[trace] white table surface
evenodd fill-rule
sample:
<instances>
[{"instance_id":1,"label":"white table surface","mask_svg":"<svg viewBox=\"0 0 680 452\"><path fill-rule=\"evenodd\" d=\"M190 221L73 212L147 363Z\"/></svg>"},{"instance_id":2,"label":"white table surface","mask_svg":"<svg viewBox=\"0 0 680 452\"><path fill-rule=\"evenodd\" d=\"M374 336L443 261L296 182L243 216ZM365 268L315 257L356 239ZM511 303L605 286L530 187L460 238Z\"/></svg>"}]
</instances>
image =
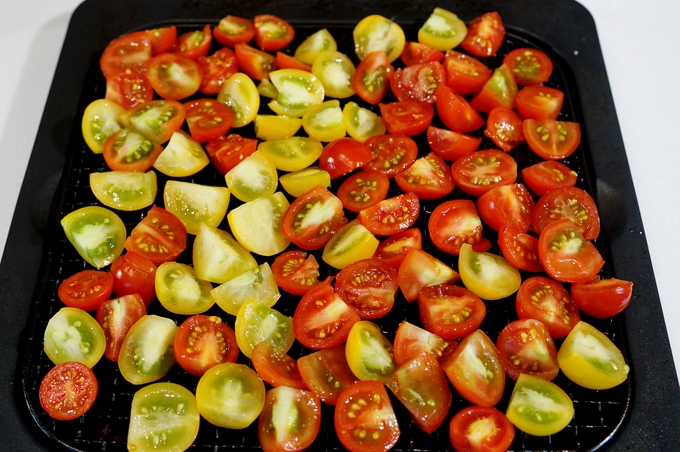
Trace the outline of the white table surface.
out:
<instances>
[{"instance_id":1,"label":"white table surface","mask_svg":"<svg viewBox=\"0 0 680 452\"><path fill-rule=\"evenodd\" d=\"M680 210L677 205L680 194L680 89L676 86L680 71L680 27L677 22L680 12L680 2L675 0L581 0L595 20L637 195L675 361L676 370L680 370L680 282L678 274L680 267ZM81 0L0 0L0 46L2 53L0 64L0 250L4 248L13 213L70 17Z\"/></svg>"}]
</instances>

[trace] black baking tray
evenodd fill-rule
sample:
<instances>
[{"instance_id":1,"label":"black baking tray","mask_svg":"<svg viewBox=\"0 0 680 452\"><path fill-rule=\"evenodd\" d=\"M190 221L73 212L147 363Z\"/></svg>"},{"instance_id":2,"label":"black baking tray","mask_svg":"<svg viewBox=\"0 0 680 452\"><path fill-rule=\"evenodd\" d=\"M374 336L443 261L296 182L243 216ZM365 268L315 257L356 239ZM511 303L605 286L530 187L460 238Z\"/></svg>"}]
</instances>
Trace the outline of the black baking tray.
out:
<instances>
[{"instance_id":1,"label":"black baking tray","mask_svg":"<svg viewBox=\"0 0 680 452\"><path fill-rule=\"evenodd\" d=\"M63 423L50 421L36 403L37 385L51 363L41 354L43 329L50 312L59 306L54 294L57 275L80 264L67 247L58 222L61 215L93 200L88 187L79 183L91 170L104 170L84 149L80 132L80 114L91 99L104 96L101 77L96 70L100 53L111 39L129 31L174 24L189 28L216 22L227 14L249 17L266 12L286 18L303 34L325 27L346 35L361 18L373 13L390 17L413 34L437 5L455 12L467 22L485 12L496 10L504 20L510 42L519 45L524 42L547 51L556 62L556 75L549 81L567 92L568 101L563 117L581 122L584 142L574 162L583 176L579 183L593 195L601 212L602 230L598 244L605 254L607 275L635 282L634 298L625 313L599 325L621 346L632 369L628 382L611 391L583 391L561 376L555 381L574 397L578 417L560 434L540 440L520 433L512 448L527 450L565 450L602 448L616 450L680 450L680 401L680 393L644 233L593 19L583 7L572 0L554 0L413 2L352 0L339 3L296 0L264 2L193 1L173 2L127 0L111 2L87 0L73 14L23 184L0 268L0 313L11 320L1 351L3 360L1 397L8 409L1 415L0 439L5 450L51 450L58 448L82 450L125 450L129 401L135 389L123 382L116 386L105 382L94 409L79 420ZM233 448L258 448L251 431L235 432L213 428L204 422L193 450L227 450ZM402 426L402 437L396 450L450 450L446 425L430 437L406 422ZM341 448L331 432L324 432L314 444L313 450ZM94 367L97 373L116 372L115 366L103 362ZM485 328L496 334L503 327L488 321ZM184 377L174 370L167 378L180 380ZM125 222L134 224L135 216L126 215ZM459 399L453 403L461 407L466 403ZM397 415L408 418L402 409Z\"/></svg>"}]
</instances>

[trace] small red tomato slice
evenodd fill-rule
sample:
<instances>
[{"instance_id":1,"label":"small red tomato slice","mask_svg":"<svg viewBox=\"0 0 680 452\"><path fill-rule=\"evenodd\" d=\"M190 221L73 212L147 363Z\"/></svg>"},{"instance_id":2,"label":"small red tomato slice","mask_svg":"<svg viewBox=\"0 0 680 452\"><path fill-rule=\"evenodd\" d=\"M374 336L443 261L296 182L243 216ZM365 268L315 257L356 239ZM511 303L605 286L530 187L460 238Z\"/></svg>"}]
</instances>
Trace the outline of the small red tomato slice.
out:
<instances>
[{"instance_id":1,"label":"small red tomato slice","mask_svg":"<svg viewBox=\"0 0 680 452\"><path fill-rule=\"evenodd\" d=\"M547 81L552 73L553 67L551 59L543 52L537 49L527 48L519 48L511 51L504 57L503 62L508 65L517 83L523 86L534 85L538 85Z\"/></svg>"},{"instance_id":2,"label":"small red tomato slice","mask_svg":"<svg viewBox=\"0 0 680 452\"><path fill-rule=\"evenodd\" d=\"M532 272L542 272L543 268L538 255L538 238L537 238L522 231L506 227L499 232L498 241L499 247L504 258L516 268Z\"/></svg>"},{"instance_id":3,"label":"small red tomato slice","mask_svg":"<svg viewBox=\"0 0 680 452\"><path fill-rule=\"evenodd\" d=\"M337 194L338 198L342 201L344 208L352 212L358 213L365 208L372 206L385 199L389 188L389 179L385 174L373 171L361 171L351 175L346 179L342 183L338 189Z\"/></svg>"},{"instance_id":4,"label":"small red tomato slice","mask_svg":"<svg viewBox=\"0 0 680 452\"><path fill-rule=\"evenodd\" d=\"M470 200L457 199L443 202L432 211L428 223L428 231L433 244L439 249L450 254L459 254L461 246L465 243L470 243L476 252L482 252L491 248L490 242L482 236L482 223L474 203Z\"/></svg>"},{"instance_id":5,"label":"small red tomato slice","mask_svg":"<svg viewBox=\"0 0 680 452\"><path fill-rule=\"evenodd\" d=\"M505 30L501 17L497 12L488 12L476 18L469 24L467 33L465 39L461 42L461 47L473 55L479 57L485 57L495 55L504 40Z\"/></svg>"},{"instance_id":6,"label":"small red tomato slice","mask_svg":"<svg viewBox=\"0 0 680 452\"><path fill-rule=\"evenodd\" d=\"M225 174L235 167L239 163L257 150L258 141L253 138L243 137L237 134L232 133L225 137L220 137L210 141L204 146L211 160L217 169L221 174Z\"/></svg>"},{"instance_id":7,"label":"small red tomato slice","mask_svg":"<svg viewBox=\"0 0 680 452\"><path fill-rule=\"evenodd\" d=\"M506 227L525 232L529 230L532 220L531 216L534 209L534 201L531 195L524 185L520 184L510 184L495 187L480 196L477 200L477 206L481 219L495 231L499 231Z\"/></svg>"},{"instance_id":8,"label":"small red tomato slice","mask_svg":"<svg viewBox=\"0 0 680 452\"><path fill-rule=\"evenodd\" d=\"M608 318L622 312L629 304L632 296L633 282L612 278L610 279L598 279L584 283L572 285L571 290L572 298L581 311L595 318Z\"/></svg>"},{"instance_id":9,"label":"small red tomato slice","mask_svg":"<svg viewBox=\"0 0 680 452\"><path fill-rule=\"evenodd\" d=\"M146 314L146 307L141 297L137 293L105 301L98 307L96 314L96 319L102 328L106 339L106 345L105 354L106 358L117 363L122 344L128 332L134 323Z\"/></svg>"},{"instance_id":10,"label":"small red tomato slice","mask_svg":"<svg viewBox=\"0 0 680 452\"><path fill-rule=\"evenodd\" d=\"M174 343L174 353L178 364L185 370L194 375L201 376L209 369L219 364L230 362L236 362L239 350L237 345L235 331L218 317L198 314L187 318L178 328Z\"/></svg>"},{"instance_id":11,"label":"small red tomato slice","mask_svg":"<svg viewBox=\"0 0 680 452\"><path fill-rule=\"evenodd\" d=\"M341 442L347 449L358 452L387 451L395 445L400 435L398 422L390 401L389 395L381 382L372 380L358 382L343 390L338 399L335 410L334 419L336 432Z\"/></svg>"},{"instance_id":12,"label":"small red tomato slice","mask_svg":"<svg viewBox=\"0 0 680 452\"><path fill-rule=\"evenodd\" d=\"M378 104L386 94L390 87L390 79L394 70L384 50L370 52L359 64L352 78L352 86L354 90L361 99L373 105Z\"/></svg>"},{"instance_id":13,"label":"small red tomato slice","mask_svg":"<svg viewBox=\"0 0 680 452\"><path fill-rule=\"evenodd\" d=\"M373 319L385 316L393 307L398 286L397 270L376 258L369 258L360 260L352 263L343 268L338 274L335 283L335 291L341 299L355 310L361 319Z\"/></svg>"},{"instance_id":14,"label":"small red tomato slice","mask_svg":"<svg viewBox=\"0 0 680 452\"><path fill-rule=\"evenodd\" d=\"M411 248L422 249L422 235L419 229L415 228L411 228L391 236L380 242L373 256L379 259L396 269L398 269L406 254Z\"/></svg>"},{"instance_id":15,"label":"small red tomato slice","mask_svg":"<svg viewBox=\"0 0 680 452\"><path fill-rule=\"evenodd\" d=\"M533 230L539 233L551 223L564 219L569 219L579 228L585 240L594 240L599 236L600 228L599 212L593 198L585 191L575 187L561 187L546 192L537 202L532 214Z\"/></svg>"},{"instance_id":16,"label":"small red tomato slice","mask_svg":"<svg viewBox=\"0 0 680 452\"><path fill-rule=\"evenodd\" d=\"M410 66L418 64L433 62L441 62L444 57L444 53L441 51L422 43L415 41L408 41L405 45L399 57L406 66Z\"/></svg>"},{"instance_id":17,"label":"small red tomato slice","mask_svg":"<svg viewBox=\"0 0 680 452\"><path fill-rule=\"evenodd\" d=\"M301 248L307 250L313 250L323 247L337 231L347 223L347 219L344 214L342 202L326 188L317 186L300 195L293 201L284 214L281 220L281 230L286 238Z\"/></svg>"},{"instance_id":18,"label":"small red tomato slice","mask_svg":"<svg viewBox=\"0 0 680 452\"><path fill-rule=\"evenodd\" d=\"M372 154L372 160L363 168L368 171L374 171L382 173L389 177L393 177L409 168L416 159L418 154L418 147L416 143L412 138L405 136L387 135L378 135L369 137L365 142Z\"/></svg>"},{"instance_id":19,"label":"small red tomato slice","mask_svg":"<svg viewBox=\"0 0 680 452\"><path fill-rule=\"evenodd\" d=\"M422 354L427 353L432 354L438 361L442 358L446 349L456 347L456 341L447 341L435 334L425 329L415 325L407 321L402 321L399 325L395 334L394 345L394 356L398 366L400 366L414 358Z\"/></svg>"},{"instance_id":20,"label":"small red tomato slice","mask_svg":"<svg viewBox=\"0 0 680 452\"><path fill-rule=\"evenodd\" d=\"M518 91L515 101L518 113L525 119L534 119L538 120L547 119L557 119L562 107L564 100L564 93L557 89L540 85L528 86Z\"/></svg>"},{"instance_id":21,"label":"small red tomato slice","mask_svg":"<svg viewBox=\"0 0 680 452\"><path fill-rule=\"evenodd\" d=\"M516 310L520 319L533 319L541 321L547 327L551 337L555 339L565 337L580 320L580 315L577 307L563 286L556 281L542 276L535 276L527 279L521 285L516 297Z\"/></svg>"},{"instance_id":22,"label":"small red tomato slice","mask_svg":"<svg viewBox=\"0 0 680 452\"><path fill-rule=\"evenodd\" d=\"M549 119L538 120L530 119L525 119L523 126L523 130L526 141L532 151L540 157L547 159L554 159L558 160L563 159L569 156L576 150L580 143L581 134L579 122L568 122Z\"/></svg>"},{"instance_id":23,"label":"small red tomato slice","mask_svg":"<svg viewBox=\"0 0 680 452\"><path fill-rule=\"evenodd\" d=\"M298 368L302 378L308 388L313 392L324 402L334 406L341 392L346 388L358 381L357 377L353 374L347 362L345 353L345 346L342 344L336 347L316 351L308 355L303 356L298 359Z\"/></svg>"},{"instance_id":24,"label":"small red tomato slice","mask_svg":"<svg viewBox=\"0 0 680 452\"><path fill-rule=\"evenodd\" d=\"M529 374L549 381L554 379L559 371L559 365L557 361L557 349L547 327L540 321L533 319L524 319L511 322L500 333L496 343L500 358L507 375L516 381L520 374Z\"/></svg>"},{"instance_id":25,"label":"small red tomato slice","mask_svg":"<svg viewBox=\"0 0 680 452\"><path fill-rule=\"evenodd\" d=\"M201 83L199 87L199 91L204 94L215 94L219 93L225 80L238 71L238 63L235 54L231 49L225 47L218 50L212 55L199 57L196 61L201 68L203 75Z\"/></svg>"},{"instance_id":26,"label":"small red tomato slice","mask_svg":"<svg viewBox=\"0 0 680 452\"><path fill-rule=\"evenodd\" d=\"M416 100L406 100L379 104L379 106L383 121L388 132L393 135L398 135L413 136L425 131L432 121L434 114L433 106L428 103Z\"/></svg>"},{"instance_id":27,"label":"small red tomato slice","mask_svg":"<svg viewBox=\"0 0 680 452\"><path fill-rule=\"evenodd\" d=\"M522 176L526 184L533 192L539 196L543 195L551 189L562 187L573 187L577 181L578 174L566 165L560 162L552 160L546 160L527 167L522 170Z\"/></svg>"},{"instance_id":28,"label":"small red tomato slice","mask_svg":"<svg viewBox=\"0 0 680 452\"><path fill-rule=\"evenodd\" d=\"M139 222L131 232L124 245L128 251L132 251L148 259L156 265L176 259L186 249L187 237L187 230L183 223L172 213L160 207L154 205L144 218Z\"/></svg>"},{"instance_id":29,"label":"small red tomato slice","mask_svg":"<svg viewBox=\"0 0 680 452\"><path fill-rule=\"evenodd\" d=\"M451 130L460 133L465 133L472 132L480 128L484 125L484 120L478 112L472 108L466 99L455 93L449 86L442 86L439 91L436 104L437 111L442 122Z\"/></svg>"},{"instance_id":30,"label":"small red tomato slice","mask_svg":"<svg viewBox=\"0 0 680 452\"><path fill-rule=\"evenodd\" d=\"M497 106L490 111L487 120L487 127L484 133L487 136L503 151L508 152L525 141L523 133L523 120L515 111L507 107L501 106Z\"/></svg>"},{"instance_id":31,"label":"small red tomato slice","mask_svg":"<svg viewBox=\"0 0 680 452\"><path fill-rule=\"evenodd\" d=\"M250 42L253 38L255 34L255 28L253 22L247 19L238 16L228 15L226 17L222 18L213 31L214 38L222 45L228 47L233 47L237 44Z\"/></svg>"},{"instance_id":32,"label":"small red tomato slice","mask_svg":"<svg viewBox=\"0 0 680 452\"><path fill-rule=\"evenodd\" d=\"M84 364L77 362L64 362L54 367L43 377L39 389L39 401L44 410L54 419L65 421L75 419L86 413L94 404L98 391L98 383L94 372Z\"/></svg>"},{"instance_id":33,"label":"small red tomato slice","mask_svg":"<svg viewBox=\"0 0 680 452\"><path fill-rule=\"evenodd\" d=\"M277 51L283 49L293 40L295 35L294 28L286 21L276 16L268 14L254 16L255 36L255 41L257 46L264 51Z\"/></svg>"},{"instance_id":34,"label":"small red tomato slice","mask_svg":"<svg viewBox=\"0 0 680 452\"><path fill-rule=\"evenodd\" d=\"M112 74L106 78L106 91L105 98L114 102L127 110L153 100L154 91L145 73L130 69L129 69Z\"/></svg>"},{"instance_id":35,"label":"small red tomato slice","mask_svg":"<svg viewBox=\"0 0 680 452\"><path fill-rule=\"evenodd\" d=\"M305 294L320 283L319 279L319 266L314 256L303 251L299 250L289 250L277 256L271 266L272 273L278 286L287 292L296 295L301 296Z\"/></svg>"},{"instance_id":36,"label":"small red tomato slice","mask_svg":"<svg viewBox=\"0 0 680 452\"><path fill-rule=\"evenodd\" d=\"M477 150L482 139L477 137L474 137L446 129L430 126L427 130L427 139L431 150L446 161L454 161Z\"/></svg>"},{"instance_id":37,"label":"small red tomato slice","mask_svg":"<svg viewBox=\"0 0 680 452\"><path fill-rule=\"evenodd\" d=\"M486 307L483 301L476 295L466 288L450 284L442 284L424 288L418 296L420 317L424 327L428 331L435 334L445 340L449 341L462 338L476 330L484 319L486 314Z\"/></svg>"},{"instance_id":38,"label":"small red tomato slice","mask_svg":"<svg viewBox=\"0 0 680 452\"><path fill-rule=\"evenodd\" d=\"M480 196L497 186L506 185L514 183L517 176L517 165L514 159L506 153L501 151L491 149L487 150L477 151L455 161L452 167L452 173L454 180L458 187L466 193L475 196Z\"/></svg>"},{"instance_id":39,"label":"small red tomato slice","mask_svg":"<svg viewBox=\"0 0 680 452\"><path fill-rule=\"evenodd\" d=\"M113 277L113 294L117 297L134 294L139 294L147 308L155 297L155 275L157 268L150 260L133 251L130 251L118 257L111 265L110 271Z\"/></svg>"},{"instance_id":40,"label":"small red tomato slice","mask_svg":"<svg viewBox=\"0 0 680 452\"><path fill-rule=\"evenodd\" d=\"M188 97L197 92L201 84L202 78L202 71L199 65L193 60L177 53L163 53L152 58L148 65L147 76L151 85L159 96L164 99L173 100L180 100Z\"/></svg>"},{"instance_id":41,"label":"small red tomato slice","mask_svg":"<svg viewBox=\"0 0 680 452\"><path fill-rule=\"evenodd\" d=\"M460 411L451 419L449 430L450 440L455 450L483 451L488 452L503 452L509 449L514 439L515 431L513 424L509 421L504 413L493 407L471 406ZM474 426L481 426L475 429Z\"/></svg>"},{"instance_id":42,"label":"small red tomato slice","mask_svg":"<svg viewBox=\"0 0 680 452\"><path fill-rule=\"evenodd\" d=\"M461 95L467 95L479 92L493 72L484 64L473 57L463 53L452 50L447 50L443 64L446 74L446 85L453 89L457 93Z\"/></svg>"},{"instance_id":43,"label":"small red tomato slice","mask_svg":"<svg viewBox=\"0 0 680 452\"><path fill-rule=\"evenodd\" d=\"M108 299L112 292L113 288L113 277L109 272L87 269L79 272L65 279L60 285L58 289L58 297L66 306L79 308L85 311L92 311L97 309L101 303Z\"/></svg>"},{"instance_id":44,"label":"small red tomato slice","mask_svg":"<svg viewBox=\"0 0 680 452\"><path fill-rule=\"evenodd\" d=\"M450 169L443 159L433 152L425 156L417 159L410 167L396 176L395 180L400 188L405 192L414 192L420 199L425 200L440 198L450 193L454 188L454 182Z\"/></svg>"},{"instance_id":45,"label":"small red tomato slice","mask_svg":"<svg viewBox=\"0 0 680 452\"><path fill-rule=\"evenodd\" d=\"M200 143L211 141L225 135L230 129L232 125L234 117L233 111L225 105L213 99L197 99L184 104L186 112L186 118L191 136L195 140Z\"/></svg>"},{"instance_id":46,"label":"small red tomato slice","mask_svg":"<svg viewBox=\"0 0 680 452\"><path fill-rule=\"evenodd\" d=\"M170 26L147 30L147 33L151 42L152 50L154 56L171 50L173 47L177 39L177 27L174 25Z\"/></svg>"},{"instance_id":47,"label":"small red tomato slice","mask_svg":"<svg viewBox=\"0 0 680 452\"><path fill-rule=\"evenodd\" d=\"M390 83L391 89L396 98L400 101L414 100L432 104L436 101L439 88L444 84L446 75L443 67L439 61L424 63L420 63L401 68L395 70L390 79Z\"/></svg>"},{"instance_id":48,"label":"small red tomato slice","mask_svg":"<svg viewBox=\"0 0 680 452\"><path fill-rule=\"evenodd\" d=\"M375 235L386 236L393 235L403 231L411 227L418 217L420 210L420 204L417 194L410 192L386 199L374 205L363 210L359 213L358 218L362 225Z\"/></svg>"},{"instance_id":49,"label":"small red tomato slice","mask_svg":"<svg viewBox=\"0 0 680 452\"><path fill-rule=\"evenodd\" d=\"M298 370L297 362L291 357L271 344L269 341L262 341L254 347L250 357L254 368L260 377L266 382L274 387L283 386L304 390L308 390Z\"/></svg>"},{"instance_id":50,"label":"small red tomato slice","mask_svg":"<svg viewBox=\"0 0 680 452\"><path fill-rule=\"evenodd\" d=\"M357 169L362 167L370 162L372 157L371 150L363 143L353 138L345 137L333 141L327 144L324 148L319 158L318 165L321 169L327 171L332 179L335 179Z\"/></svg>"},{"instance_id":51,"label":"small red tomato slice","mask_svg":"<svg viewBox=\"0 0 680 452\"><path fill-rule=\"evenodd\" d=\"M199 30L195 30L184 33L178 37L173 47L172 52L180 54L185 57L194 60L206 56L210 48L212 41L211 25L205 25L203 29Z\"/></svg>"}]
</instances>

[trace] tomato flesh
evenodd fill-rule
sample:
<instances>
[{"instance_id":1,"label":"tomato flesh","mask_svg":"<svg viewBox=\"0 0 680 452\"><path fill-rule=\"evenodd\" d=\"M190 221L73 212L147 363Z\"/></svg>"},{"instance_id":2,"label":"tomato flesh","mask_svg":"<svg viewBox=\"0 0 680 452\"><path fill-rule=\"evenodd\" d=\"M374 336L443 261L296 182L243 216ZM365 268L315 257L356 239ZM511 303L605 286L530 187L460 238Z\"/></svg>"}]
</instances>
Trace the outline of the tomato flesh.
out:
<instances>
[{"instance_id":1,"label":"tomato flesh","mask_svg":"<svg viewBox=\"0 0 680 452\"><path fill-rule=\"evenodd\" d=\"M225 362L235 362L238 355L238 349L234 331L218 317L199 314L187 318L180 326L175 337L173 350L178 364L188 372L194 375L201 376L210 368Z\"/></svg>"}]
</instances>

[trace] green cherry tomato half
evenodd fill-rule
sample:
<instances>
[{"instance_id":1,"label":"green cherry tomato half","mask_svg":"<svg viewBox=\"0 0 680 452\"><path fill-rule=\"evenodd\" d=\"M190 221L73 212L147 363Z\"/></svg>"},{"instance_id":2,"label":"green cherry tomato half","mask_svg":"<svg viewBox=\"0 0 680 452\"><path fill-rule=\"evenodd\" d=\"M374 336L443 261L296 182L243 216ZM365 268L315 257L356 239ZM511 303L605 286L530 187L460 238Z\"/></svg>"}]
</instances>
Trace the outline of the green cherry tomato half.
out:
<instances>
[{"instance_id":1,"label":"green cherry tomato half","mask_svg":"<svg viewBox=\"0 0 680 452\"><path fill-rule=\"evenodd\" d=\"M108 209L97 206L88 206L79 209L67 215L61 220L61 224L68 239L83 259L96 268L100 269L112 263L123 251L127 232L124 224L118 215Z\"/></svg>"},{"instance_id":2,"label":"green cherry tomato half","mask_svg":"<svg viewBox=\"0 0 680 452\"><path fill-rule=\"evenodd\" d=\"M518 290L521 284L520 272L501 256L486 252L475 252L470 244L462 244L459 259L459 270L462 281L467 288L484 300L496 300L510 296Z\"/></svg>"},{"instance_id":3,"label":"green cherry tomato half","mask_svg":"<svg viewBox=\"0 0 680 452\"><path fill-rule=\"evenodd\" d=\"M70 361L77 361L91 368L102 358L106 345L106 339L102 328L90 314L78 308L64 307L57 312L48 322L44 335L44 350L49 359L55 364L59 364Z\"/></svg>"}]
</instances>

